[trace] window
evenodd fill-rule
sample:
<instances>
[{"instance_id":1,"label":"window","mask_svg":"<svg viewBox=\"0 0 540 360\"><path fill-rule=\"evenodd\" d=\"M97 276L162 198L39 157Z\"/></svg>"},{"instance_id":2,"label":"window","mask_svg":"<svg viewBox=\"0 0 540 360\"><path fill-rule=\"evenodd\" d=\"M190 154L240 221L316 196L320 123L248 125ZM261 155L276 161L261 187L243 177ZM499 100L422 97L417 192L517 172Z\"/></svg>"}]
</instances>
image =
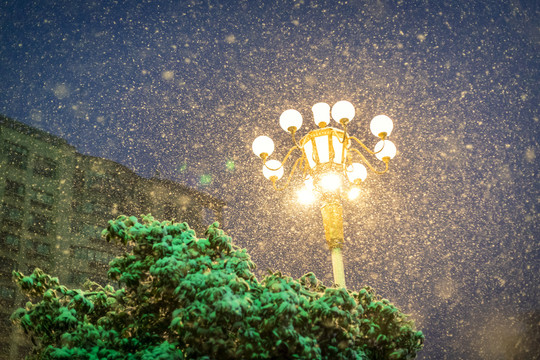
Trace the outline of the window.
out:
<instances>
[{"instance_id":1,"label":"window","mask_svg":"<svg viewBox=\"0 0 540 360\"><path fill-rule=\"evenodd\" d=\"M41 156L37 156L34 163L34 167L33 171L35 175L38 175L50 178L56 178L57 168L56 162L50 159Z\"/></svg>"},{"instance_id":2,"label":"window","mask_svg":"<svg viewBox=\"0 0 540 360\"><path fill-rule=\"evenodd\" d=\"M71 249L75 258L83 260L88 260L88 248L79 247L75 247Z\"/></svg>"},{"instance_id":3,"label":"window","mask_svg":"<svg viewBox=\"0 0 540 360\"><path fill-rule=\"evenodd\" d=\"M92 238L101 239L101 233L103 229L102 227L94 225L86 224L85 223L82 227L82 235L90 239Z\"/></svg>"},{"instance_id":4,"label":"window","mask_svg":"<svg viewBox=\"0 0 540 360\"><path fill-rule=\"evenodd\" d=\"M30 224L28 230L37 234L44 235L51 235L54 231L54 225L52 220L43 214L31 213L31 217Z\"/></svg>"},{"instance_id":5,"label":"window","mask_svg":"<svg viewBox=\"0 0 540 360\"><path fill-rule=\"evenodd\" d=\"M4 151L7 158L8 164L14 167L24 170L27 168L28 158L28 150L23 146L13 143L6 141L4 145Z\"/></svg>"},{"instance_id":6,"label":"window","mask_svg":"<svg viewBox=\"0 0 540 360\"><path fill-rule=\"evenodd\" d=\"M116 257L108 252L89 248L73 246L72 248L72 253L74 257L81 260L90 261L96 263L96 265L108 265L110 261L111 261Z\"/></svg>"},{"instance_id":7,"label":"window","mask_svg":"<svg viewBox=\"0 0 540 360\"><path fill-rule=\"evenodd\" d=\"M50 245L45 243L34 242L34 251L40 255L50 255Z\"/></svg>"},{"instance_id":8,"label":"window","mask_svg":"<svg viewBox=\"0 0 540 360\"><path fill-rule=\"evenodd\" d=\"M86 189L93 190L105 190L107 186L107 179L105 175L92 172L88 171L87 174L88 175L85 180L85 185Z\"/></svg>"},{"instance_id":9,"label":"window","mask_svg":"<svg viewBox=\"0 0 540 360\"><path fill-rule=\"evenodd\" d=\"M18 250L20 246L20 239L18 236L8 233L2 233L1 235L0 233L0 238L2 242L5 246L7 248L10 250Z\"/></svg>"},{"instance_id":10,"label":"window","mask_svg":"<svg viewBox=\"0 0 540 360\"><path fill-rule=\"evenodd\" d=\"M95 204L91 202L86 202L82 204L81 208L81 212L85 213L86 214L90 214L94 212L94 210Z\"/></svg>"},{"instance_id":11,"label":"window","mask_svg":"<svg viewBox=\"0 0 540 360\"><path fill-rule=\"evenodd\" d=\"M88 278L88 275L83 273L75 272L70 272L68 280L69 283L74 284L82 285Z\"/></svg>"},{"instance_id":12,"label":"window","mask_svg":"<svg viewBox=\"0 0 540 360\"><path fill-rule=\"evenodd\" d=\"M51 247L49 244L38 241L33 241L29 243L31 254L28 255L33 256L41 256L39 257L45 258L51 255Z\"/></svg>"},{"instance_id":13,"label":"window","mask_svg":"<svg viewBox=\"0 0 540 360\"><path fill-rule=\"evenodd\" d=\"M5 194L7 196L21 198L23 198L25 194L25 185L12 180L8 180L6 181Z\"/></svg>"},{"instance_id":14,"label":"window","mask_svg":"<svg viewBox=\"0 0 540 360\"><path fill-rule=\"evenodd\" d=\"M5 285L1 285L3 286L0 286L0 303L4 305L11 306L13 305L15 301L15 297L16 293L14 288Z\"/></svg>"},{"instance_id":15,"label":"window","mask_svg":"<svg viewBox=\"0 0 540 360\"><path fill-rule=\"evenodd\" d=\"M123 188L117 187L113 187L109 189L108 190L108 198L113 202L122 202L126 201L127 196L126 195L126 190Z\"/></svg>"},{"instance_id":16,"label":"window","mask_svg":"<svg viewBox=\"0 0 540 360\"><path fill-rule=\"evenodd\" d=\"M23 215L23 210L19 208L7 204L3 204L2 211L3 222L9 225L17 226L21 226L22 225Z\"/></svg>"},{"instance_id":17,"label":"window","mask_svg":"<svg viewBox=\"0 0 540 360\"><path fill-rule=\"evenodd\" d=\"M15 264L14 260L8 258L2 257L0 257L0 273L9 273L9 274L13 271L11 270L15 270Z\"/></svg>"},{"instance_id":18,"label":"window","mask_svg":"<svg viewBox=\"0 0 540 360\"><path fill-rule=\"evenodd\" d=\"M77 220L75 219L73 219L70 223L70 232L74 234L79 234L82 230L82 228L83 224Z\"/></svg>"},{"instance_id":19,"label":"window","mask_svg":"<svg viewBox=\"0 0 540 360\"><path fill-rule=\"evenodd\" d=\"M30 190L30 195L31 203L32 205L41 207L47 209L52 209L54 202L54 195L50 193L43 191L39 189L34 188Z\"/></svg>"}]
</instances>

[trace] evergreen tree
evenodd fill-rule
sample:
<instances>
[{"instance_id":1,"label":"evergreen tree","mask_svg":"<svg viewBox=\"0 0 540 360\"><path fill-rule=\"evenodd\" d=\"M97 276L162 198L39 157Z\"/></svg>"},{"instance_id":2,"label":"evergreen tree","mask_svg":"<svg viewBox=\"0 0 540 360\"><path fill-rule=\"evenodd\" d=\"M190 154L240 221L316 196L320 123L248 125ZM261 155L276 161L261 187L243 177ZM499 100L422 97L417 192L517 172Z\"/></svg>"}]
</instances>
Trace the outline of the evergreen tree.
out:
<instances>
[{"instance_id":1,"label":"evergreen tree","mask_svg":"<svg viewBox=\"0 0 540 360\"><path fill-rule=\"evenodd\" d=\"M159 222L149 215L142 218L119 216L102 232L107 241L118 241L132 247L131 251L111 262L108 277L119 285L116 290L111 284L104 287L88 281L83 290L65 288L58 280L36 269L29 277L14 271L14 278L22 291L32 300L12 314L13 321L19 324L35 345L30 359L276 359L413 359L422 347L424 337L421 331L416 331L412 322L386 299L380 299L369 286L357 292L339 288L325 287L311 272L296 280L279 272L271 273L259 282L252 272L255 267L246 251L233 245L230 238L215 223L208 228L205 238L197 239L195 233L186 223Z\"/></svg>"}]
</instances>

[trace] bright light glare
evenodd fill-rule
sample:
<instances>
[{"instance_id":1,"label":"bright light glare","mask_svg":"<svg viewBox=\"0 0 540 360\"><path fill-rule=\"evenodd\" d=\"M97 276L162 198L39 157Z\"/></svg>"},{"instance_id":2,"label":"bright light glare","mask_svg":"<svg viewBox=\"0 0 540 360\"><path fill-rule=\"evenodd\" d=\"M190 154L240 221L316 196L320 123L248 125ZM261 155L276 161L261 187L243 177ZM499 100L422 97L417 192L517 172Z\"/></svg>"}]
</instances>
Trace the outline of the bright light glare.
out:
<instances>
[{"instance_id":1,"label":"bright light glare","mask_svg":"<svg viewBox=\"0 0 540 360\"><path fill-rule=\"evenodd\" d=\"M336 191L341 185L341 177L336 174L332 173L323 176L320 181L320 186L324 189L328 191Z\"/></svg>"},{"instance_id":2,"label":"bright light glare","mask_svg":"<svg viewBox=\"0 0 540 360\"><path fill-rule=\"evenodd\" d=\"M298 201L302 204L307 205L312 203L316 200L316 196L314 192L314 189L313 178L309 177L311 178L306 179L304 183L304 187L297 192L298 197Z\"/></svg>"},{"instance_id":3,"label":"bright light glare","mask_svg":"<svg viewBox=\"0 0 540 360\"><path fill-rule=\"evenodd\" d=\"M348 196L349 200L353 200L357 198L360 194L360 189L354 187L348 192Z\"/></svg>"},{"instance_id":4,"label":"bright light glare","mask_svg":"<svg viewBox=\"0 0 540 360\"><path fill-rule=\"evenodd\" d=\"M301 204L308 205L314 202L315 200L315 196L312 190L306 186L305 186L297 192L298 200Z\"/></svg>"}]
</instances>

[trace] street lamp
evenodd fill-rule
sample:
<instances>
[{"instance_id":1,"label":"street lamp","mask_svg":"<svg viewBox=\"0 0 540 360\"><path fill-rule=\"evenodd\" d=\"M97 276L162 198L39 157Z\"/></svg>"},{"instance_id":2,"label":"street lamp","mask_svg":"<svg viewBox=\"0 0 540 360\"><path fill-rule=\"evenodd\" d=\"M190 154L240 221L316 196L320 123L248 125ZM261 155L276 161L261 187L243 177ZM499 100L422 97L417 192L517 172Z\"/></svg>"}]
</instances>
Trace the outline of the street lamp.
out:
<instances>
[{"instance_id":1,"label":"street lamp","mask_svg":"<svg viewBox=\"0 0 540 360\"><path fill-rule=\"evenodd\" d=\"M342 198L345 193L352 200L360 194L359 186L367 177L366 166L376 174L383 174L388 170L389 162L396 154L396 146L387 139L393 128L392 119L382 114L372 119L369 130L380 139L372 151L357 138L348 134L347 127L355 114L355 107L348 101L339 101L331 108L327 103L317 103L312 108L314 120L319 128L308 133L298 142L295 135L302 124L302 115L294 109L286 110L280 117L280 126L291 135L294 145L288 152L282 161L268 159L274 150L274 143L268 136L260 136L255 139L252 146L254 153L263 160L263 175L272 182L274 189L281 191L288 186L296 169L302 167L302 178L306 186L301 192L300 200L306 202L310 195L319 194L322 203L321 210L327 244L331 251L335 284L345 287L345 279L342 255L342 247L344 242ZM276 182L284 176L284 166L294 150L298 150L302 153L296 160L283 187L278 187ZM369 162L364 154L351 145L358 144L364 151L382 161L385 165L384 170L378 170ZM330 127L330 115L340 125L341 129ZM360 162L356 161L352 158L358 158Z\"/></svg>"}]
</instances>

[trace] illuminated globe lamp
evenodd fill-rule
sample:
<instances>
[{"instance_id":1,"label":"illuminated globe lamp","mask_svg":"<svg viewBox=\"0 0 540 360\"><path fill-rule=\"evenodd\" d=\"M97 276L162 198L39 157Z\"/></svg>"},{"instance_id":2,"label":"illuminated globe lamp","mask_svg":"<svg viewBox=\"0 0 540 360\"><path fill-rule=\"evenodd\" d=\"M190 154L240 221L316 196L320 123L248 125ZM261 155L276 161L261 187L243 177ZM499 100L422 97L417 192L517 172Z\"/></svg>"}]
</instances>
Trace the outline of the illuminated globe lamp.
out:
<instances>
[{"instance_id":1,"label":"illuminated globe lamp","mask_svg":"<svg viewBox=\"0 0 540 360\"><path fill-rule=\"evenodd\" d=\"M355 115L355 107L349 101L339 101L331 108L327 103L317 103L312 107L313 117L318 129L310 131L298 142L295 135L302 125L302 116L298 111L290 109L283 112L279 121L281 127L290 134L294 143L282 161L267 159L274 152L274 142L267 136L258 136L253 143L253 152L263 160L263 175L272 182L274 188L279 191L287 188L296 169L302 167L302 179L306 185L299 193L301 202L308 203L316 199L315 193L321 200L321 210L326 240L332 255L334 282L337 286L345 287L345 279L342 254L342 249L344 242L342 201L345 196L352 200L360 195L359 187L367 177L367 168L379 175L388 171L390 161L396 154L396 146L387 139L393 129L393 121L385 115L376 116L370 123L370 130L380 140L375 146L373 151L355 137L349 135L347 129L348 125ZM277 183L284 175L284 166L295 150L300 152L283 187L278 187ZM367 159L363 152L376 157L385 164L384 170L377 170ZM328 126L332 118L342 129ZM362 152L351 145L358 144L363 151Z\"/></svg>"}]
</instances>

